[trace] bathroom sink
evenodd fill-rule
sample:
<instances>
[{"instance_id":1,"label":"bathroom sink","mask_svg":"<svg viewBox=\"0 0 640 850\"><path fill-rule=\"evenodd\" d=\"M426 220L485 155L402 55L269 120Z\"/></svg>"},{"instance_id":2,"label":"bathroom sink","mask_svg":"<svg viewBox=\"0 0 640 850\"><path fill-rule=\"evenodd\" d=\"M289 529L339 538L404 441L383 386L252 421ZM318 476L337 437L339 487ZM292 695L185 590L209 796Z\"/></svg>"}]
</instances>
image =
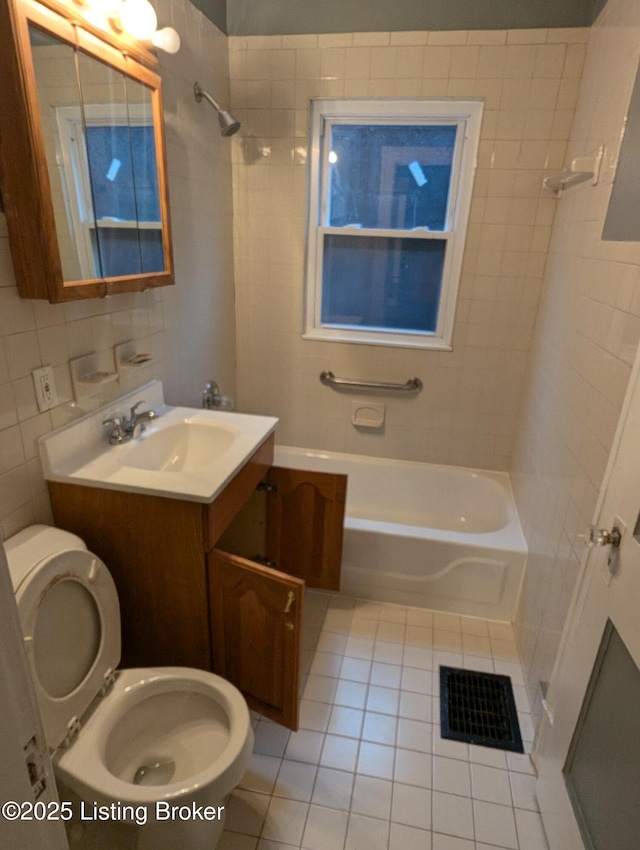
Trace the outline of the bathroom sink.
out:
<instances>
[{"instance_id":1,"label":"bathroom sink","mask_svg":"<svg viewBox=\"0 0 640 850\"><path fill-rule=\"evenodd\" d=\"M117 458L122 465L138 469L175 472L198 472L203 466L207 466L215 462L230 449L241 434L241 428L226 424L190 421L181 422L157 428L128 443L119 450Z\"/></svg>"},{"instance_id":2,"label":"bathroom sink","mask_svg":"<svg viewBox=\"0 0 640 850\"><path fill-rule=\"evenodd\" d=\"M212 502L226 485L273 432L278 422L277 418L184 407L173 407L165 404L161 381L152 382L40 438L40 451L46 480L184 499L206 503ZM157 414L140 436L120 445L110 445L104 420L127 413L132 406L141 401L145 402L139 409L153 409Z\"/></svg>"}]
</instances>

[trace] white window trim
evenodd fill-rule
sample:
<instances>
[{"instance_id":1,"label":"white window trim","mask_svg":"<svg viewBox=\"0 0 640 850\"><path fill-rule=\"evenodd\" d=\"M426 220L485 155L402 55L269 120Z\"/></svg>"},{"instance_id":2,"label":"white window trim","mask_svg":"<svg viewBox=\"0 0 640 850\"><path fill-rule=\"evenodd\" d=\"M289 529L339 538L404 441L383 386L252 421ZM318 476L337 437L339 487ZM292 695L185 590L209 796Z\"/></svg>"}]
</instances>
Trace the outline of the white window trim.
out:
<instances>
[{"instance_id":1,"label":"white window trim","mask_svg":"<svg viewBox=\"0 0 640 850\"><path fill-rule=\"evenodd\" d=\"M448 99L384 100L336 100L320 99L311 101L308 179L308 226L305 277L305 324L304 339L430 349L451 350L454 319L476 166L483 106L481 101ZM394 124L427 119L427 123L458 124L458 129L451 178L447 220L444 231L410 230L391 230L326 226L327 216L329 168L321 168L329 153L330 127L342 123ZM433 333L408 332L359 329L355 326L323 326L321 322L323 235L328 233L399 238L446 239L452 246L446 250L437 327Z\"/></svg>"}]
</instances>

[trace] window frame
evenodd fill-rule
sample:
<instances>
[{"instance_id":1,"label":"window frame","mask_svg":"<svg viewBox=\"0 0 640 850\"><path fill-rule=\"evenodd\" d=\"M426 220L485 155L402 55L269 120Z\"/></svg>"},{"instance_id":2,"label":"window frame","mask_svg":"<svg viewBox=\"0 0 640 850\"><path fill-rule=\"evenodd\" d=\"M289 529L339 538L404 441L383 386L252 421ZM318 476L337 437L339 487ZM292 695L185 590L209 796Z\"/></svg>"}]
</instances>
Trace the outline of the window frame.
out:
<instances>
[{"instance_id":1,"label":"window frame","mask_svg":"<svg viewBox=\"0 0 640 850\"><path fill-rule=\"evenodd\" d=\"M433 99L383 99L341 100L315 99L310 104L309 139L307 239L305 267L305 320L304 339L442 350L452 350L453 325L475 174L483 108L481 100ZM332 127L341 124L438 125L457 125L445 227L442 231L419 229L391 229L356 227L332 227L328 225L329 185L330 168L322 165L328 162ZM436 329L432 332L425 332L363 328L353 325L323 325L321 321L324 236L333 234L405 239L434 239L447 242L443 272Z\"/></svg>"}]
</instances>

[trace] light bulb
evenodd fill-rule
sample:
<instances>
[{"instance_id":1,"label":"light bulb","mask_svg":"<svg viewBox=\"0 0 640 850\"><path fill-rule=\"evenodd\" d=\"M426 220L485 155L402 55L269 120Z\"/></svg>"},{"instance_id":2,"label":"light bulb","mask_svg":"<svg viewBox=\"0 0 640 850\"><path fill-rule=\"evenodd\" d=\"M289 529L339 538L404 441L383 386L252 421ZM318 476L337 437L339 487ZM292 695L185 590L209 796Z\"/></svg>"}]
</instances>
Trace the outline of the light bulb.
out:
<instances>
[{"instance_id":1,"label":"light bulb","mask_svg":"<svg viewBox=\"0 0 640 850\"><path fill-rule=\"evenodd\" d=\"M91 9L106 16L111 16L115 15L122 4L123 0L85 0L87 6Z\"/></svg>"},{"instance_id":2,"label":"light bulb","mask_svg":"<svg viewBox=\"0 0 640 850\"><path fill-rule=\"evenodd\" d=\"M331 150L328 155L328 160L330 164L336 164L338 161L338 156L336 152L332 150Z\"/></svg>"},{"instance_id":3,"label":"light bulb","mask_svg":"<svg viewBox=\"0 0 640 850\"><path fill-rule=\"evenodd\" d=\"M123 28L136 39L145 40L150 39L157 27L157 18L156 13L148 0L124 0L119 12L119 19Z\"/></svg>"},{"instance_id":4,"label":"light bulb","mask_svg":"<svg viewBox=\"0 0 640 850\"><path fill-rule=\"evenodd\" d=\"M152 33L151 40L154 46L168 53L173 54L177 52L181 45L181 40L177 31L171 27L165 27Z\"/></svg>"}]
</instances>

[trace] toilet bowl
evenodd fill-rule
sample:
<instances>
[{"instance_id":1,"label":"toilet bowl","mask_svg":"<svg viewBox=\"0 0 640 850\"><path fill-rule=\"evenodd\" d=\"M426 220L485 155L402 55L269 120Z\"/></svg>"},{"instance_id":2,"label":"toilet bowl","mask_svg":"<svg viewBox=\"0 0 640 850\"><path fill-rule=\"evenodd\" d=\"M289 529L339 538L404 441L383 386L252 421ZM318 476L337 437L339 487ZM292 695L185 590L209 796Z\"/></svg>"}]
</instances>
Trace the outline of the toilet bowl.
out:
<instances>
[{"instance_id":1,"label":"toilet bowl","mask_svg":"<svg viewBox=\"0 0 640 850\"><path fill-rule=\"evenodd\" d=\"M178 667L141 668L115 671L120 658L120 620L116 589L108 569L76 535L40 524L26 529L7 541L5 546L32 675L61 798L68 791L76 798L70 843L85 847L102 846L110 826L120 831L117 846L121 847L123 828L136 850L213 850L224 828L224 801L246 772L254 744L247 705L239 691L225 679L203 670Z\"/></svg>"}]
</instances>

